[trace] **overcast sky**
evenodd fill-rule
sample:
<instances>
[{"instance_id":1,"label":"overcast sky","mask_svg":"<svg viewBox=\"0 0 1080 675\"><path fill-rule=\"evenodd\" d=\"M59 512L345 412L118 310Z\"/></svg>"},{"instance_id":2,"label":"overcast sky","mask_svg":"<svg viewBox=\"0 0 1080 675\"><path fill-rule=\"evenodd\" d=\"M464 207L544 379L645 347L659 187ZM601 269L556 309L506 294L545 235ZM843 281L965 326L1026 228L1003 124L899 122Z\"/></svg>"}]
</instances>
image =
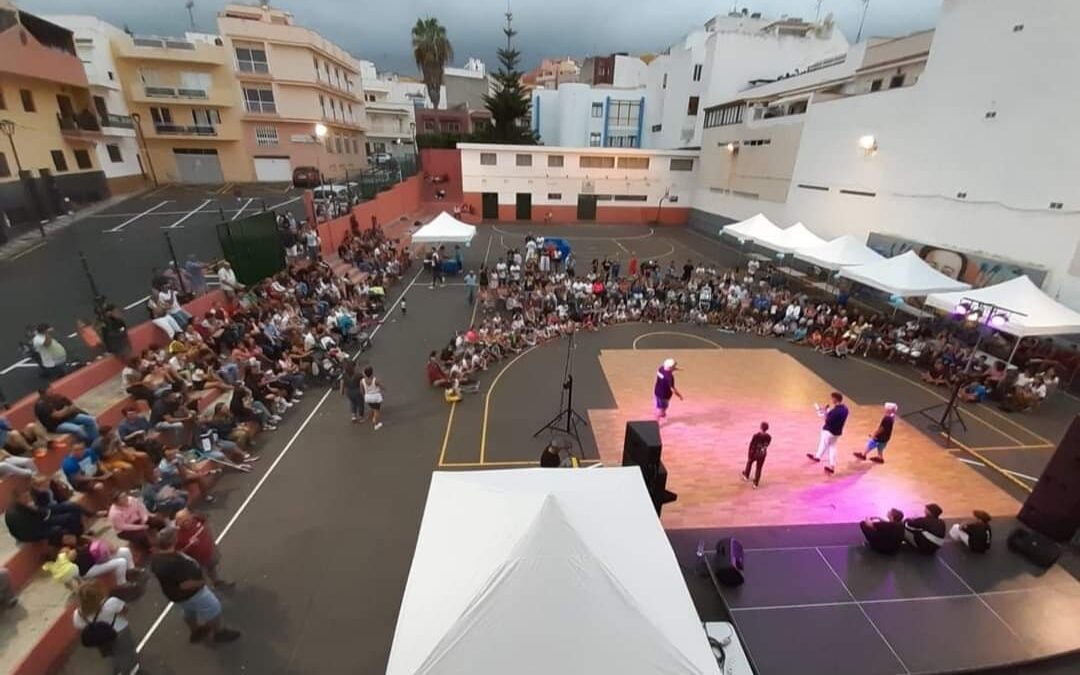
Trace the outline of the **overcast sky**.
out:
<instances>
[{"instance_id":1,"label":"overcast sky","mask_svg":"<svg viewBox=\"0 0 1080 675\"><path fill-rule=\"evenodd\" d=\"M496 65L495 51L505 40L500 32L507 0L276 0L273 5L293 12L297 23L313 28L358 57L375 61L379 70L391 70L408 74L416 71L410 52L410 31L418 16L436 16L447 28L456 56L455 65L460 65L469 56L480 56L492 70ZM517 47L523 52L523 71L532 68L543 56L604 54L616 51L635 53L661 50L714 15L732 9L728 1L688 0L512 0ZM18 6L33 12L82 14L90 11L118 26L128 25L136 33L174 35L190 29L184 0L17 0ZM870 0L863 35L897 36L933 26L942 0ZM815 0L744 0L735 4L777 19L782 14L814 19L817 4ZM860 0L822 0L822 16L831 13L850 41L854 42L864 1ZM221 0L194 0L196 29L202 32L216 32L216 13L226 4Z\"/></svg>"}]
</instances>

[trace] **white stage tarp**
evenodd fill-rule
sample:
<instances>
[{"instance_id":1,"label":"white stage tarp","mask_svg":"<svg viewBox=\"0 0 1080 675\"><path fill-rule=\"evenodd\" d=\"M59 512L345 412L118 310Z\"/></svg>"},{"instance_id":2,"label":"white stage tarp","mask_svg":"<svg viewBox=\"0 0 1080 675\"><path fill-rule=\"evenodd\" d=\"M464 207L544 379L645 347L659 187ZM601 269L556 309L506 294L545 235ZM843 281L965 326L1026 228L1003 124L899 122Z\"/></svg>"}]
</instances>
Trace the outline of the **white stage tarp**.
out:
<instances>
[{"instance_id":1,"label":"white stage tarp","mask_svg":"<svg viewBox=\"0 0 1080 675\"><path fill-rule=\"evenodd\" d=\"M962 300L967 299L994 305L1027 315L1011 315L1002 326L993 326L997 330L1019 337L1080 333L1080 313L1058 302L1046 294L1025 275L995 285L962 292L939 293L928 296L925 304L951 313Z\"/></svg>"},{"instance_id":2,"label":"white stage tarp","mask_svg":"<svg viewBox=\"0 0 1080 675\"><path fill-rule=\"evenodd\" d=\"M795 250L794 257L806 261L819 267L835 271L843 267L871 264L886 259L851 235L843 235L821 245Z\"/></svg>"},{"instance_id":3,"label":"white stage tarp","mask_svg":"<svg viewBox=\"0 0 1080 675\"><path fill-rule=\"evenodd\" d=\"M970 288L969 284L955 280L939 272L925 262L913 251L907 251L901 255L864 265L841 268L839 275L899 297L912 297L925 296L935 293L958 291Z\"/></svg>"},{"instance_id":4,"label":"white stage tarp","mask_svg":"<svg viewBox=\"0 0 1080 675\"><path fill-rule=\"evenodd\" d=\"M506 675L528 675L616 673L631 675L720 674L671 548L648 497L637 466L585 470L537 469L434 473L389 658L387 675Z\"/></svg>"},{"instance_id":5,"label":"white stage tarp","mask_svg":"<svg viewBox=\"0 0 1080 675\"><path fill-rule=\"evenodd\" d=\"M469 244L476 235L476 227L461 221L444 211L413 234L411 239L413 244L458 243Z\"/></svg>"}]
</instances>

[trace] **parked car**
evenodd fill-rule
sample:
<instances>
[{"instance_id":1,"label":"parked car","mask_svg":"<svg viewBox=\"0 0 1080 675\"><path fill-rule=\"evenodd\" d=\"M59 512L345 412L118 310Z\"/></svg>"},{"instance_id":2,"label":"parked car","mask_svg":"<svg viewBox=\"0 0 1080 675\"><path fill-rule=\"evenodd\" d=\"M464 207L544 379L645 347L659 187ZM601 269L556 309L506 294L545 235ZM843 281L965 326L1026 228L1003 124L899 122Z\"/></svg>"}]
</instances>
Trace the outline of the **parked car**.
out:
<instances>
[{"instance_id":1,"label":"parked car","mask_svg":"<svg viewBox=\"0 0 1080 675\"><path fill-rule=\"evenodd\" d=\"M302 166L294 169L293 174L293 186L299 188L313 188L320 185L320 172L315 166Z\"/></svg>"},{"instance_id":2,"label":"parked car","mask_svg":"<svg viewBox=\"0 0 1080 675\"><path fill-rule=\"evenodd\" d=\"M374 166L379 166L392 163L393 159L389 153L383 152L378 153L375 153L370 156L370 164Z\"/></svg>"},{"instance_id":3,"label":"parked car","mask_svg":"<svg viewBox=\"0 0 1080 675\"><path fill-rule=\"evenodd\" d=\"M350 193L354 196L360 196L360 185L354 181L342 184L326 184L315 187L312 191L313 195L315 201L344 201L348 199Z\"/></svg>"}]
</instances>

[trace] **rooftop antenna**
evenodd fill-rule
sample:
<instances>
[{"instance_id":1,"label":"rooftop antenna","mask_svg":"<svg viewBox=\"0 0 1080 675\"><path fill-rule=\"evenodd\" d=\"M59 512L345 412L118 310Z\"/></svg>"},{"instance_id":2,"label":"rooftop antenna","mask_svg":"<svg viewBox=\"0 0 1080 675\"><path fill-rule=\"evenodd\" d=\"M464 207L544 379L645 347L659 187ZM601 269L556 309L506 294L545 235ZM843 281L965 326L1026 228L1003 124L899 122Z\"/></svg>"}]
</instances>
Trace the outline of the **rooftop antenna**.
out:
<instances>
[{"instance_id":1,"label":"rooftop antenna","mask_svg":"<svg viewBox=\"0 0 1080 675\"><path fill-rule=\"evenodd\" d=\"M863 10L861 16L858 30L856 39L856 43L860 42L865 20L867 13L870 0L862 0L863 4Z\"/></svg>"},{"instance_id":2,"label":"rooftop antenna","mask_svg":"<svg viewBox=\"0 0 1080 675\"><path fill-rule=\"evenodd\" d=\"M819 23L820 21L822 5L824 0L816 0L816 4L815 23Z\"/></svg>"},{"instance_id":3,"label":"rooftop antenna","mask_svg":"<svg viewBox=\"0 0 1080 675\"><path fill-rule=\"evenodd\" d=\"M195 31L196 27L193 10L194 4L194 0L186 0L185 5L189 15L189 19L192 31Z\"/></svg>"}]
</instances>

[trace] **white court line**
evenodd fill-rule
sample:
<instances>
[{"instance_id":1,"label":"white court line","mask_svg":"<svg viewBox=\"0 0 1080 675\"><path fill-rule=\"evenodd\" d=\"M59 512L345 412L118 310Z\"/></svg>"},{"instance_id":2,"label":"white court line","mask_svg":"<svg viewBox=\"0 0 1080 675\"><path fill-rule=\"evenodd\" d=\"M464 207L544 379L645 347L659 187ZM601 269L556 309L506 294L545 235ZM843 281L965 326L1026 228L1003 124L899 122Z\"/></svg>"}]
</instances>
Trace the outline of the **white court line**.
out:
<instances>
[{"instance_id":1,"label":"white court line","mask_svg":"<svg viewBox=\"0 0 1080 675\"><path fill-rule=\"evenodd\" d=\"M251 203L254 199L254 197L249 198L233 216L230 220L236 220Z\"/></svg>"},{"instance_id":2,"label":"white court line","mask_svg":"<svg viewBox=\"0 0 1080 675\"><path fill-rule=\"evenodd\" d=\"M127 310L134 308L139 305L144 303L150 299L150 294L127 305L122 309Z\"/></svg>"},{"instance_id":3,"label":"white court line","mask_svg":"<svg viewBox=\"0 0 1080 675\"><path fill-rule=\"evenodd\" d=\"M14 370L22 367L26 367L27 364L36 365L31 363L30 358L25 358L9 366L2 371L0 371L0 375L5 375Z\"/></svg>"},{"instance_id":4,"label":"white court line","mask_svg":"<svg viewBox=\"0 0 1080 675\"><path fill-rule=\"evenodd\" d=\"M120 224L110 229L104 230L104 232L111 233L119 232L123 230L123 228L150 213L167 204L171 200L164 200L156 205L126 220Z\"/></svg>"},{"instance_id":5,"label":"white court line","mask_svg":"<svg viewBox=\"0 0 1080 675\"><path fill-rule=\"evenodd\" d=\"M181 226L181 224L194 215L212 201L212 199L207 199L185 215L180 218L171 225L163 229L175 229Z\"/></svg>"},{"instance_id":6,"label":"white court line","mask_svg":"<svg viewBox=\"0 0 1080 675\"><path fill-rule=\"evenodd\" d=\"M1038 478L1019 472L1007 469L1003 469L1004 472L1013 476L1034 482L1038 482ZM981 462L964 458L958 458L958 460L965 463L973 466L985 468L986 465Z\"/></svg>"},{"instance_id":7,"label":"white court line","mask_svg":"<svg viewBox=\"0 0 1080 675\"><path fill-rule=\"evenodd\" d=\"M295 197L275 205L268 207L268 210L275 210L283 206L290 204L299 200L303 197L300 196Z\"/></svg>"},{"instance_id":8,"label":"white court line","mask_svg":"<svg viewBox=\"0 0 1080 675\"><path fill-rule=\"evenodd\" d=\"M282 460L286 456L309 423L319 411L331 394L335 391L335 387L330 387L311 411L267 470L235 513L215 539L215 544L220 544ZM162 611L150 627L136 648L137 654L142 651L173 607L174 603L170 602ZM423 270L423 266L386 312L387 317L404 297L406 293L416 282ZM371 339L384 324L380 323L370 334Z\"/></svg>"}]
</instances>

